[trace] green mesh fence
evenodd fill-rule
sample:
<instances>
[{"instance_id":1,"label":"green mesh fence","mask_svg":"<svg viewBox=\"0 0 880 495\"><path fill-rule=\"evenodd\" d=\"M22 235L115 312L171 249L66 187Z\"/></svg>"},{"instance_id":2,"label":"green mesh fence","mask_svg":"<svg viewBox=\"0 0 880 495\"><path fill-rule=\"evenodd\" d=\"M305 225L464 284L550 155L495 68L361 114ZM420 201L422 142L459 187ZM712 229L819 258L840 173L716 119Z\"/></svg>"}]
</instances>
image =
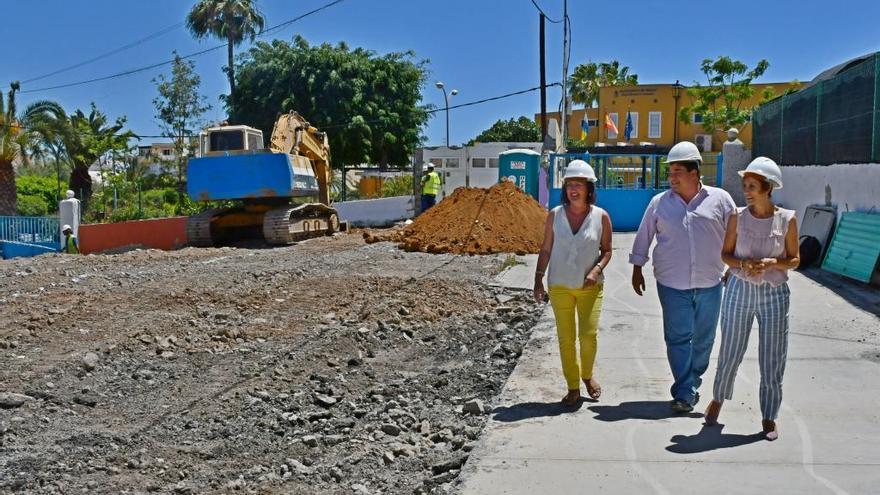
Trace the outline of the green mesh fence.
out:
<instances>
[{"instance_id":1,"label":"green mesh fence","mask_svg":"<svg viewBox=\"0 0 880 495\"><path fill-rule=\"evenodd\" d=\"M753 116L753 146L755 155L767 156L784 165L824 165L836 163L862 163L877 162L880 157L880 99L880 51L871 57L843 71L832 78L818 83L799 92L781 97L757 108Z\"/></svg>"}]
</instances>

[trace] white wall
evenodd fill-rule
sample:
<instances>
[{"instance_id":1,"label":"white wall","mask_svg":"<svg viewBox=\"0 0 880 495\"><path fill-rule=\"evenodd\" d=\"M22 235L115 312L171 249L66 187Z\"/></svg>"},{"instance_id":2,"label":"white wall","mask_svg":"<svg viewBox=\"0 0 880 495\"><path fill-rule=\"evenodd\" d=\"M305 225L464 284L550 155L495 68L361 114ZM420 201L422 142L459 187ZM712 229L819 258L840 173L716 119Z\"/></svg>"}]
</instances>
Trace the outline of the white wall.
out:
<instances>
[{"instance_id":1,"label":"white wall","mask_svg":"<svg viewBox=\"0 0 880 495\"><path fill-rule=\"evenodd\" d=\"M867 211L873 208L880 214L880 164L837 164L826 166L781 166L784 188L773 192L774 201L786 208L797 210L799 223L802 220L806 207L813 204L826 204L826 185L830 191L830 203L837 206L838 220L844 211Z\"/></svg>"},{"instance_id":2,"label":"white wall","mask_svg":"<svg viewBox=\"0 0 880 495\"><path fill-rule=\"evenodd\" d=\"M412 195L386 198L337 202L331 205L336 209L341 220L348 220L352 226L361 227L379 227L392 225L396 222L415 217L415 204Z\"/></svg>"}]
</instances>

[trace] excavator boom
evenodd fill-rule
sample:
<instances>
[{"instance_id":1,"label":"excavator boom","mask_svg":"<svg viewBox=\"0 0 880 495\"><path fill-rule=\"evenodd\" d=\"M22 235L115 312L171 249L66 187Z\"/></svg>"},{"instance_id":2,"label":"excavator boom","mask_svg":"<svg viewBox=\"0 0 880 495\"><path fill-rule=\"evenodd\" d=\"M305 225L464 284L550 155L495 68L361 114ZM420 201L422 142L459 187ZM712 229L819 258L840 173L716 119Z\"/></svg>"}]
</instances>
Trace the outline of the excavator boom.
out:
<instances>
[{"instance_id":1,"label":"excavator boom","mask_svg":"<svg viewBox=\"0 0 880 495\"><path fill-rule=\"evenodd\" d=\"M331 177L329 145L326 133L320 132L294 110L280 116L274 125L270 140L270 148L272 152L303 156L309 159L312 163L319 189L319 202L327 206L330 202L329 192Z\"/></svg>"}]
</instances>

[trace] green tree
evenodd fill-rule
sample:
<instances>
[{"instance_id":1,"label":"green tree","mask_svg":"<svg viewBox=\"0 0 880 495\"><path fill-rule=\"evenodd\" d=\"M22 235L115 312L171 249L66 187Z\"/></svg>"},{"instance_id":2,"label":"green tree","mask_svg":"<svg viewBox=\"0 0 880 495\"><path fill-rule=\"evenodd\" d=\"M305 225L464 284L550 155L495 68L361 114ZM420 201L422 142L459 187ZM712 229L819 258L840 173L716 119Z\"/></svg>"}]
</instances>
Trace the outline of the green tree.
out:
<instances>
[{"instance_id":1,"label":"green tree","mask_svg":"<svg viewBox=\"0 0 880 495\"><path fill-rule=\"evenodd\" d=\"M534 121L524 116L522 116L517 119L512 118L506 121L502 119L497 121L488 129L482 132L468 143L469 146L476 142L536 142L541 140L540 133L540 129Z\"/></svg>"},{"instance_id":2,"label":"green tree","mask_svg":"<svg viewBox=\"0 0 880 495\"><path fill-rule=\"evenodd\" d=\"M156 117L162 127L164 136L173 139L176 165L178 196L178 205L183 203L185 165L189 156L194 155L196 142L192 137L197 129L202 123L202 115L211 107L199 92L200 78L195 71L195 64L191 61L184 61L176 52L170 79L162 75L152 81L157 85L159 96L152 101L157 111Z\"/></svg>"},{"instance_id":3,"label":"green tree","mask_svg":"<svg viewBox=\"0 0 880 495\"><path fill-rule=\"evenodd\" d=\"M578 65L574 70L568 81L569 95L574 103L581 104L586 108L598 103L599 97L599 91L601 87L625 86L638 84L638 74L629 74L630 68L626 66L621 66L619 61L596 63L592 62Z\"/></svg>"},{"instance_id":4,"label":"green tree","mask_svg":"<svg viewBox=\"0 0 880 495\"><path fill-rule=\"evenodd\" d=\"M0 91L0 215L15 215L17 211L17 200L14 165L17 160L24 164L28 163L29 155L39 148L35 133L32 129L37 121L53 109L60 109L57 103L49 101L39 101L31 103L18 116L15 94L20 88L18 81L11 83L5 104Z\"/></svg>"},{"instance_id":5,"label":"green tree","mask_svg":"<svg viewBox=\"0 0 880 495\"><path fill-rule=\"evenodd\" d=\"M187 26L193 35L199 39L209 36L227 40L227 65L226 70L230 86L230 94L229 101L233 101L236 95L234 61L234 46L238 45L246 38L252 41L255 37L264 27L265 19L257 8L255 0L199 0L190 11L186 20Z\"/></svg>"},{"instance_id":6,"label":"green tree","mask_svg":"<svg viewBox=\"0 0 880 495\"><path fill-rule=\"evenodd\" d=\"M381 190L381 196L384 197L411 196L413 193L413 176L409 174L398 176L386 178L382 183Z\"/></svg>"},{"instance_id":7,"label":"green tree","mask_svg":"<svg viewBox=\"0 0 880 495\"><path fill-rule=\"evenodd\" d=\"M369 163L402 166L409 163L411 155L422 140L422 130L427 121L429 107L420 107L421 89L426 79L425 61L414 61L414 52L392 53L380 56L371 51L360 48L350 49L345 43L310 46L303 38L296 36L292 43L279 40L259 42L240 58L236 71L236 98L229 107L231 120L260 128L268 137L279 113L295 110L308 119L312 125L327 133L334 165Z\"/></svg>"},{"instance_id":8,"label":"green tree","mask_svg":"<svg viewBox=\"0 0 880 495\"><path fill-rule=\"evenodd\" d=\"M762 76L769 66L768 60L761 59L751 70L745 63L726 56L719 56L716 60L704 59L701 64L701 71L706 76L707 84L703 85L697 82L688 91L689 96L694 100L693 104L681 108L679 112L679 120L688 124L692 123L691 116L694 112L703 116L702 128L711 133L723 132L732 127L740 128L749 120L752 108L757 105L748 103L753 97L756 91L752 84L754 80ZM761 103L773 98L775 94L772 88L765 88L761 96Z\"/></svg>"}]
</instances>

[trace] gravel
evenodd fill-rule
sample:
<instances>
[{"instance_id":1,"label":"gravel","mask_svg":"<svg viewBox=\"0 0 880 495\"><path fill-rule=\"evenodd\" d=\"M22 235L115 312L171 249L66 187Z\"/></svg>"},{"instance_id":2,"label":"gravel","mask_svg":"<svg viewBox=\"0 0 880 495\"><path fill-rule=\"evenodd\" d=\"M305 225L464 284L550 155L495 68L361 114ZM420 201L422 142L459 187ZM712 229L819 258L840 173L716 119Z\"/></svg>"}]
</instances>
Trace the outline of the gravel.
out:
<instances>
[{"instance_id":1,"label":"gravel","mask_svg":"<svg viewBox=\"0 0 880 495\"><path fill-rule=\"evenodd\" d=\"M454 493L456 479L484 425L492 403L513 367L540 311L524 293L506 292L488 285L506 256L460 256L402 252L390 243L363 244L360 235L339 235L281 248L189 248L175 252L137 251L105 256L44 256L0 262L0 317L7 323L0 331L0 469L0 492L65 493L332 493Z\"/></svg>"}]
</instances>

